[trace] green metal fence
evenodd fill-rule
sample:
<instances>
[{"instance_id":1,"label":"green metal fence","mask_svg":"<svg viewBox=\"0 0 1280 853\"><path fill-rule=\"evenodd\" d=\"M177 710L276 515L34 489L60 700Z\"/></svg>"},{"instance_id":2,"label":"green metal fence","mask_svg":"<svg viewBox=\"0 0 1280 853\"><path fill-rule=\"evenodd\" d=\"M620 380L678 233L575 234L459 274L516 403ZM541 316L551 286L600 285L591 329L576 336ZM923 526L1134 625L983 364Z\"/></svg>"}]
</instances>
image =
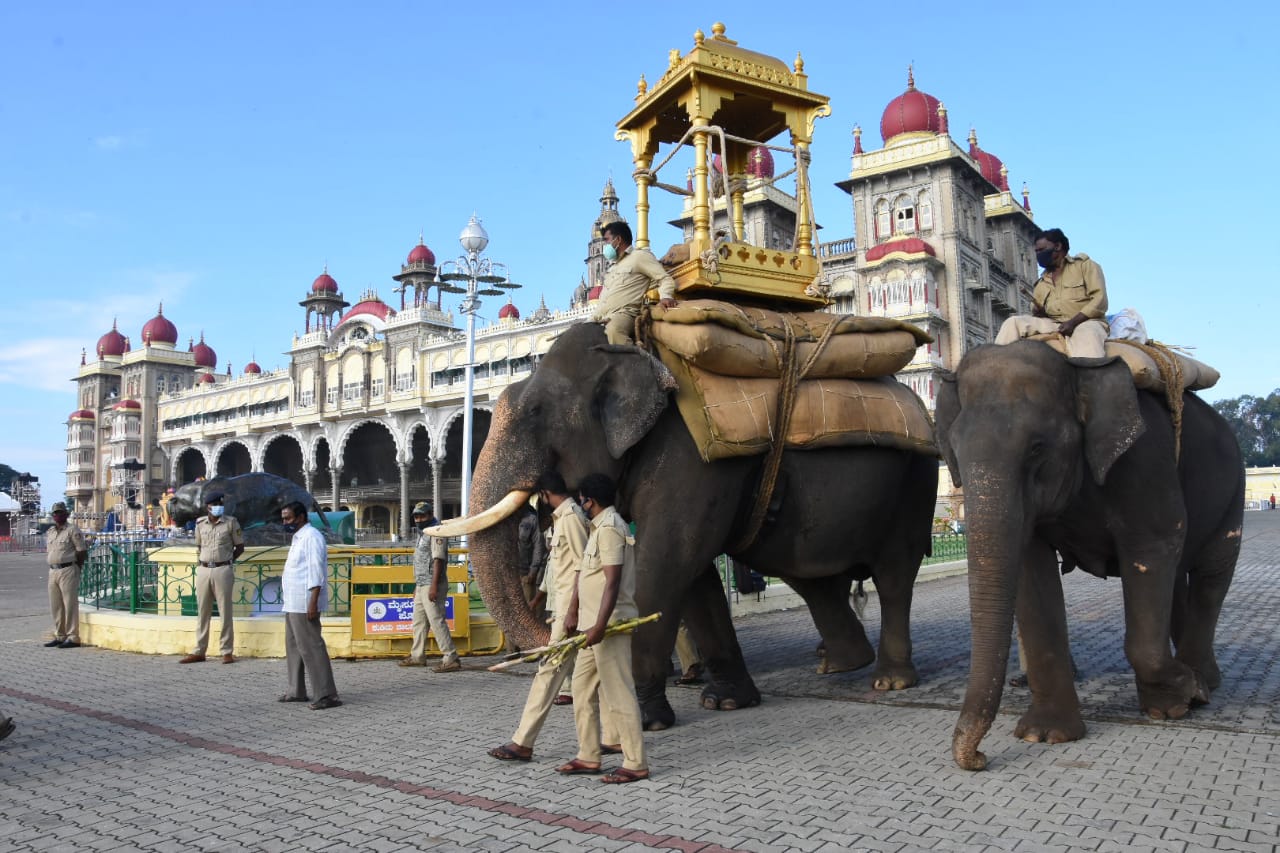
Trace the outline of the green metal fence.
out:
<instances>
[{"instance_id":1,"label":"green metal fence","mask_svg":"<svg viewBox=\"0 0 1280 853\"><path fill-rule=\"evenodd\" d=\"M923 565L967 559L967 534L961 533L948 533L946 534L933 534L933 540L932 555L924 559Z\"/></svg>"}]
</instances>

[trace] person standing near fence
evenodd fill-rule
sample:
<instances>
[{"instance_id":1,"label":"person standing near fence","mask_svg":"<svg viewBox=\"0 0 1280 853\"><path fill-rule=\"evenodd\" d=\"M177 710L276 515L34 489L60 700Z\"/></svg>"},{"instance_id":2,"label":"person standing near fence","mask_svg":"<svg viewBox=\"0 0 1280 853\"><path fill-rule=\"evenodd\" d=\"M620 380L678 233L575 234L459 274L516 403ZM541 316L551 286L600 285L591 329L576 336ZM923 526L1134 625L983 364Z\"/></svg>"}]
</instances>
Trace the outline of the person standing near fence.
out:
<instances>
[{"instance_id":1,"label":"person standing near fence","mask_svg":"<svg viewBox=\"0 0 1280 853\"><path fill-rule=\"evenodd\" d=\"M243 533L237 518L224 514L224 494L216 491L206 498L206 515L198 520L195 535L197 554L197 564L195 576L195 590L197 601L197 625L195 651L179 660L180 665L206 661L213 602L216 598L221 619L220 650L223 664L234 663L234 630L232 616L234 582L234 562L244 552Z\"/></svg>"},{"instance_id":2,"label":"person standing near fence","mask_svg":"<svg viewBox=\"0 0 1280 853\"><path fill-rule=\"evenodd\" d=\"M308 706L315 711L341 706L326 645L323 638L320 615L327 605L328 566L326 541L321 532L309 524L306 507L301 502L294 502L281 509L282 528L292 538L281 578L285 632L288 691L278 698L280 702L307 702L306 676L309 672L316 700Z\"/></svg>"},{"instance_id":3,"label":"person standing near fence","mask_svg":"<svg viewBox=\"0 0 1280 853\"><path fill-rule=\"evenodd\" d=\"M448 600L448 539L429 536L423 531L439 522L434 518L432 502L426 501L417 503L413 510L413 520L420 533L413 557L415 584L413 619L413 639L409 655L400 662L401 666L427 666L425 657L429 627L442 654L442 662L432 669L437 673L457 672L462 669L446 618L445 604Z\"/></svg>"},{"instance_id":4,"label":"person standing near fence","mask_svg":"<svg viewBox=\"0 0 1280 853\"><path fill-rule=\"evenodd\" d=\"M79 587L82 568L88 554L87 544L82 533L75 524L70 523L67 505L63 502L55 502L50 510L54 524L45 533L47 560L49 568L48 590L53 624L53 638L43 645L52 648L76 648L81 646L78 629L79 603Z\"/></svg>"}]
</instances>

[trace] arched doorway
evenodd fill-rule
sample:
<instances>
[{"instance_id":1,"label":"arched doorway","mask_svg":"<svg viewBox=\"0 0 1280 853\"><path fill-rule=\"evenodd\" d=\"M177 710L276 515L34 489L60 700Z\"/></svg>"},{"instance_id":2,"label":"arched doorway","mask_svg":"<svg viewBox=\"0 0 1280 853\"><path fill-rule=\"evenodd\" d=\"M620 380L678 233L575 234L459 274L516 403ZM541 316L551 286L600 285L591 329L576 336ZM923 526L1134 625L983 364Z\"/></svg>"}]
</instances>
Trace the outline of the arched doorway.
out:
<instances>
[{"instance_id":1,"label":"arched doorway","mask_svg":"<svg viewBox=\"0 0 1280 853\"><path fill-rule=\"evenodd\" d=\"M187 447L180 452L175 462L174 469L174 482L178 485L184 485L202 477L207 477L207 470L206 461L202 453L194 447Z\"/></svg>"},{"instance_id":2,"label":"arched doorway","mask_svg":"<svg viewBox=\"0 0 1280 853\"><path fill-rule=\"evenodd\" d=\"M287 478L297 484L305 487L304 460L301 446L293 436L281 435L270 440L263 455L263 472Z\"/></svg>"},{"instance_id":3,"label":"arched doorway","mask_svg":"<svg viewBox=\"0 0 1280 853\"><path fill-rule=\"evenodd\" d=\"M222 450L218 457L216 465L217 475L225 477L237 476L250 473L252 469L251 457L248 448L239 442L229 442Z\"/></svg>"},{"instance_id":4,"label":"arched doorway","mask_svg":"<svg viewBox=\"0 0 1280 853\"><path fill-rule=\"evenodd\" d=\"M412 432L410 439L412 459L409 475L409 502L411 506L420 501L432 499L434 490L432 468L430 459L431 443L425 426L418 425Z\"/></svg>"},{"instance_id":5,"label":"arched doorway","mask_svg":"<svg viewBox=\"0 0 1280 853\"><path fill-rule=\"evenodd\" d=\"M446 456L442 474L441 492L443 507L436 507L437 518L449 518L461 515L461 483L463 419L460 415L451 422L445 441ZM491 414L487 411L474 408L472 419L472 451L471 468L473 472L491 424ZM442 508L447 514L442 515Z\"/></svg>"},{"instance_id":6,"label":"arched doorway","mask_svg":"<svg viewBox=\"0 0 1280 853\"><path fill-rule=\"evenodd\" d=\"M361 523L359 527L367 532L371 538L383 538L390 532L391 512L385 505L371 505L364 508L361 514Z\"/></svg>"}]
</instances>

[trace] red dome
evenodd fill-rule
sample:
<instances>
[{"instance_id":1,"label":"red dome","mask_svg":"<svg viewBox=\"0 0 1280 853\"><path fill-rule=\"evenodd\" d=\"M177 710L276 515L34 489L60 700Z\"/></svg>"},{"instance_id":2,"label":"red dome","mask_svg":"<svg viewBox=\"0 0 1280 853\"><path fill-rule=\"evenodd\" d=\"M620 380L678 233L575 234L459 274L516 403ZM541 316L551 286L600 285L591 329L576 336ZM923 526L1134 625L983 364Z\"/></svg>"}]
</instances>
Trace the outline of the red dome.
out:
<instances>
[{"instance_id":1,"label":"red dome","mask_svg":"<svg viewBox=\"0 0 1280 853\"><path fill-rule=\"evenodd\" d=\"M153 344L162 343L172 345L176 345L178 338L178 330L174 324L164 317L162 303L155 317L150 320L142 327L142 338L144 345L148 343Z\"/></svg>"},{"instance_id":2,"label":"red dome","mask_svg":"<svg viewBox=\"0 0 1280 853\"><path fill-rule=\"evenodd\" d=\"M114 409L119 410L141 410L141 405L138 401L130 399L125 399L115 404Z\"/></svg>"},{"instance_id":3,"label":"red dome","mask_svg":"<svg viewBox=\"0 0 1280 853\"><path fill-rule=\"evenodd\" d=\"M69 420L96 420L96 415L92 410L86 409L82 409L74 412L69 416Z\"/></svg>"},{"instance_id":4,"label":"red dome","mask_svg":"<svg viewBox=\"0 0 1280 853\"><path fill-rule=\"evenodd\" d=\"M215 351L205 343L202 332L200 342L192 349L195 359L194 363L198 367L206 367L211 368L216 367L217 361L217 356Z\"/></svg>"},{"instance_id":5,"label":"red dome","mask_svg":"<svg viewBox=\"0 0 1280 853\"><path fill-rule=\"evenodd\" d=\"M312 293L335 293L339 292L338 284L334 278L327 273L327 266L325 271L313 281L311 288Z\"/></svg>"},{"instance_id":6,"label":"red dome","mask_svg":"<svg viewBox=\"0 0 1280 853\"><path fill-rule=\"evenodd\" d=\"M602 291L602 285L598 285L593 287L588 291L587 298L590 303L598 300Z\"/></svg>"},{"instance_id":7,"label":"red dome","mask_svg":"<svg viewBox=\"0 0 1280 853\"><path fill-rule=\"evenodd\" d=\"M499 319L520 319L520 313L517 307L510 301L499 309L498 315Z\"/></svg>"},{"instance_id":8,"label":"red dome","mask_svg":"<svg viewBox=\"0 0 1280 853\"><path fill-rule=\"evenodd\" d=\"M244 374L261 374L263 369L254 361L250 361L244 368Z\"/></svg>"},{"instance_id":9,"label":"red dome","mask_svg":"<svg viewBox=\"0 0 1280 853\"><path fill-rule=\"evenodd\" d=\"M932 246L923 240L913 237L896 239L874 246L866 252L866 262L877 261L893 253L914 254L925 254L936 258L936 252Z\"/></svg>"},{"instance_id":10,"label":"red dome","mask_svg":"<svg viewBox=\"0 0 1280 853\"><path fill-rule=\"evenodd\" d=\"M995 155L980 148L977 143L976 132L972 131L969 138L970 146L969 151L970 157L976 161L983 177L1000 190L1008 190L1007 179L1002 173L1004 166L1003 162Z\"/></svg>"},{"instance_id":11,"label":"red dome","mask_svg":"<svg viewBox=\"0 0 1280 853\"><path fill-rule=\"evenodd\" d=\"M112 329L99 338L96 348L97 355L100 359L106 356L118 357L124 355L127 350L127 339L118 332L116 323L114 320Z\"/></svg>"},{"instance_id":12,"label":"red dome","mask_svg":"<svg viewBox=\"0 0 1280 853\"><path fill-rule=\"evenodd\" d=\"M909 71L908 88L904 93L891 101L886 107L881 117L880 128L883 141L887 143L893 138L901 134L915 132L930 132L937 133L942 131L942 122L938 112L940 103L938 99L915 88L913 73Z\"/></svg>"},{"instance_id":13,"label":"red dome","mask_svg":"<svg viewBox=\"0 0 1280 853\"><path fill-rule=\"evenodd\" d=\"M773 178L775 169L774 160L770 150L762 146L757 146L748 153L746 171L748 175L760 178Z\"/></svg>"},{"instance_id":14,"label":"red dome","mask_svg":"<svg viewBox=\"0 0 1280 853\"><path fill-rule=\"evenodd\" d=\"M435 265L435 257L433 253L420 239L419 244L412 249L407 258L407 264L412 265L418 263L430 265Z\"/></svg>"},{"instance_id":15,"label":"red dome","mask_svg":"<svg viewBox=\"0 0 1280 853\"><path fill-rule=\"evenodd\" d=\"M345 324L349 320L358 316L371 316L385 322L389 317L394 316L396 312L379 298L368 291L359 303L355 305L343 317L339 325Z\"/></svg>"},{"instance_id":16,"label":"red dome","mask_svg":"<svg viewBox=\"0 0 1280 853\"><path fill-rule=\"evenodd\" d=\"M206 372L197 380L197 384L214 384L216 380L213 374Z\"/></svg>"}]
</instances>

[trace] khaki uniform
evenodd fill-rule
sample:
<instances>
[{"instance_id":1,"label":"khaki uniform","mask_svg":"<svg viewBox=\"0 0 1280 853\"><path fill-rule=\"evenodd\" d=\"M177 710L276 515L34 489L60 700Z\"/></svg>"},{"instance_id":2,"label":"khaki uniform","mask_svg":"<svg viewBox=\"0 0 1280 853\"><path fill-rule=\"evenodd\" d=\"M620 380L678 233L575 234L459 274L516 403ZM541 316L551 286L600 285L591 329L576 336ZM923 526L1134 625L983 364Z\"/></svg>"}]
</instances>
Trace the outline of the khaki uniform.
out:
<instances>
[{"instance_id":1,"label":"khaki uniform","mask_svg":"<svg viewBox=\"0 0 1280 853\"><path fill-rule=\"evenodd\" d=\"M219 653L224 656L234 654L234 631L232 615L235 580L233 558L235 547L244 545L242 529L236 517L225 515L215 524L206 514L197 521L195 535L197 558L195 589L197 600L197 627L194 654L203 655L207 652L213 603L217 601L221 622Z\"/></svg>"},{"instance_id":2,"label":"khaki uniform","mask_svg":"<svg viewBox=\"0 0 1280 853\"><path fill-rule=\"evenodd\" d=\"M634 322L647 291L653 287L658 288L661 299L675 298L675 282L648 249L639 249L632 246L610 269L605 278L600 298L600 305L592 319L606 325L606 334L610 344L634 344Z\"/></svg>"},{"instance_id":3,"label":"khaki uniform","mask_svg":"<svg viewBox=\"0 0 1280 853\"><path fill-rule=\"evenodd\" d=\"M630 633L607 636L597 645L583 648L578 655L574 677L575 719L579 744L577 758L583 762L600 763L599 734L601 730L618 732L623 754L623 768L639 771L648 770L643 740L641 714L635 690L632 668L631 637ZM618 565L622 567L615 607L609 617L610 622L633 618L639 615L634 598L635 577L634 548L627 525L614 508L609 507L592 519L592 531L585 548L578 575L578 625L583 631L596 624L606 583L603 566Z\"/></svg>"},{"instance_id":4,"label":"khaki uniform","mask_svg":"<svg viewBox=\"0 0 1280 853\"><path fill-rule=\"evenodd\" d=\"M564 611L570 603L577 576L577 569L589 537L589 521L585 513L572 498L565 498L553 513L549 559L542 586L547 596L547 608L552 613L550 642L554 643L566 636L563 625ZM523 747L532 747L541 730L554 699L564 681L573 677L575 655L557 665L551 665L545 661L540 664L530 689L522 715L512 741ZM605 738L611 744L617 741Z\"/></svg>"},{"instance_id":5,"label":"khaki uniform","mask_svg":"<svg viewBox=\"0 0 1280 853\"><path fill-rule=\"evenodd\" d=\"M435 582L433 562L436 558L444 561L447 573L448 549L448 539L420 535L414 556L415 593L414 598L413 637L409 658L414 661L422 661L425 655L429 625L443 656L442 665L458 661L459 657L446 620L445 600L430 601L429 594Z\"/></svg>"},{"instance_id":6,"label":"khaki uniform","mask_svg":"<svg viewBox=\"0 0 1280 853\"><path fill-rule=\"evenodd\" d=\"M78 626L80 571L77 552L87 552L87 545L81 531L70 520L60 529L55 526L48 528L45 534L47 561L49 568L48 588L53 626L53 636L55 640L79 642Z\"/></svg>"},{"instance_id":7,"label":"khaki uniform","mask_svg":"<svg viewBox=\"0 0 1280 853\"><path fill-rule=\"evenodd\" d=\"M1062 270L1055 276L1047 272L1037 281L1033 293L1033 301L1044 308L1047 317L1015 315L1004 322L995 339L996 344L1007 344L1022 338L1056 332L1061 324L1081 314L1090 319L1080 324L1065 340L1068 354L1074 357L1103 357L1109 328L1105 320L1108 305L1104 275L1100 266L1082 253L1066 258Z\"/></svg>"}]
</instances>

